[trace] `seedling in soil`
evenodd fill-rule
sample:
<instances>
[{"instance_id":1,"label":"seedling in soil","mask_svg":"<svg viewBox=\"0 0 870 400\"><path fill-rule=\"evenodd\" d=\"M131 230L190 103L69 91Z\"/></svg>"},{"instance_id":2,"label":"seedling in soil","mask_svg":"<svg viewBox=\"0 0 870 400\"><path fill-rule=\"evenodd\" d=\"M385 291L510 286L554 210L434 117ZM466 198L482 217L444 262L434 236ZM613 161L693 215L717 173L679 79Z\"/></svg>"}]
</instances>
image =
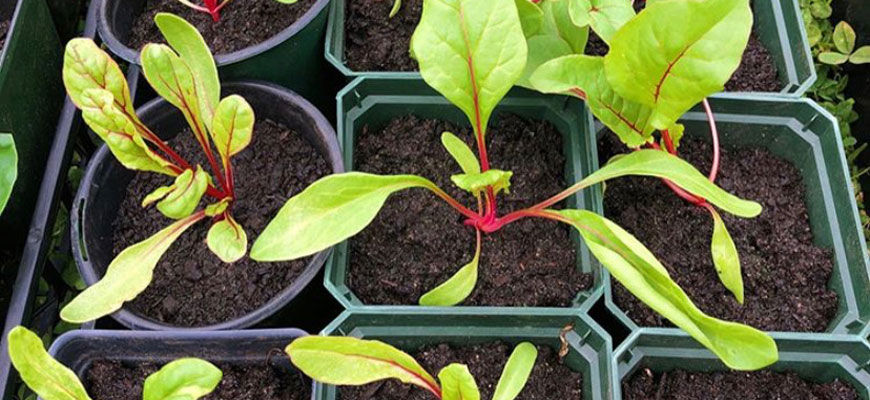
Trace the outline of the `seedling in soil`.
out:
<instances>
[{"instance_id":1,"label":"seedling in soil","mask_svg":"<svg viewBox=\"0 0 870 400\"><path fill-rule=\"evenodd\" d=\"M75 373L57 361L45 350L42 340L34 333L20 326L11 330L8 336L8 352L13 365L26 385L41 398L47 400L91 400L84 386ZM211 393L220 382L223 376L222 371L207 361L194 358L184 358L170 362L146 379L143 386L143 400L172 399L196 400Z\"/></svg>"},{"instance_id":2,"label":"seedling in soil","mask_svg":"<svg viewBox=\"0 0 870 400\"><path fill-rule=\"evenodd\" d=\"M396 379L406 384L416 385L430 392L436 399L451 400L480 400L480 395L477 383L466 365L454 363L440 370L437 380L408 354L386 343L349 337L332 337L310 336L297 339L286 348L286 352L295 366L302 372L317 381L333 385L346 385L357 386L390 379ZM531 343L523 342L516 347L505 365L492 399L497 400L514 400L525 386L537 359L537 349Z\"/></svg>"},{"instance_id":3,"label":"seedling in soil","mask_svg":"<svg viewBox=\"0 0 870 400\"><path fill-rule=\"evenodd\" d=\"M6 133L0 134L0 213L1 215L6 206L11 195L15 183L17 179L17 167L18 157L13 135Z\"/></svg>"},{"instance_id":4,"label":"seedling in soil","mask_svg":"<svg viewBox=\"0 0 870 400\"><path fill-rule=\"evenodd\" d=\"M848 62L854 64L861 64L870 63L870 46L862 46L856 50L856 33L849 23L842 21L835 28L832 39L835 48L823 52L818 55L818 60L824 64L833 65L840 65Z\"/></svg>"},{"instance_id":5,"label":"seedling in soil","mask_svg":"<svg viewBox=\"0 0 870 400\"><path fill-rule=\"evenodd\" d=\"M197 0L177 0L181 3L188 7L201 12L208 13L212 18L214 22L218 22L220 19L220 12L225 6L231 2L231 0L223 0L219 2L219 0L202 0L203 5L198 5L193 2ZM287 4L294 4L299 0L273 0L280 3Z\"/></svg>"},{"instance_id":6,"label":"seedling in soil","mask_svg":"<svg viewBox=\"0 0 870 400\"><path fill-rule=\"evenodd\" d=\"M236 196L231 159L248 146L251 141L255 118L252 108L241 96L233 95L220 99L220 84L214 60L201 35L185 20L170 14L157 14L155 21L172 47L160 44L146 44L141 53L143 73L156 92L183 113L207 159L212 175L199 165L194 166L174 151L136 116L125 77L116 63L90 39L82 38L71 40L66 48L63 72L63 79L70 98L82 112L85 122L107 145L118 161L128 169L164 174L175 178L174 184L157 188L142 201L143 208L155 204L159 211L176 222L147 239L123 250L109 265L103 279L80 294L61 311L61 317L68 322L81 323L107 315L119 309L125 301L132 300L150 284L155 266L174 241L191 226L207 218L213 221L207 237L208 248L224 262L231 263L243 258L247 250L247 236L243 227L235 221L231 213ZM197 207L204 195L213 200L211 204L197 211ZM217 149L218 161L212 149Z\"/></svg>"},{"instance_id":7,"label":"seedling in soil","mask_svg":"<svg viewBox=\"0 0 870 400\"><path fill-rule=\"evenodd\" d=\"M391 18L395 17L395 15L397 15L401 8L402 3L401 0L394 0L393 6L388 17Z\"/></svg>"},{"instance_id":8,"label":"seedling in soil","mask_svg":"<svg viewBox=\"0 0 870 400\"><path fill-rule=\"evenodd\" d=\"M412 175L387 176L356 172L333 175L323 178L289 200L253 245L250 257L259 261L280 261L296 259L317 253L357 234L372 221L390 194L403 189L424 188L441 198L465 218L465 224L475 231L477 249L472 259L451 278L420 298L423 306L453 306L470 296L476 284L482 234L493 234L512 222L525 218L544 218L575 226L597 259L636 296L704 344L733 368L756 370L777 360L776 344L770 337L754 328L713 318L700 311L643 244L614 223L586 210L557 210L550 208L584 189L610 179L630 175L652 176L669 180L675 187L739 217L755 217L762 211L759 204L737 198L718 187L689 164L669 152L643 148L614 161L569 188L536 205L504 215L498 213L498 194L508 192L512 172L493 169L486 150L487 124L496 105L524 73L529 53L515 0L424 0L423 15L411 42L411 52L416 58L425 81L468 115L476 139L478 155L455 136L446 132L442 138L446 150L454 157L464 173L452 177L453 183L477 197L476 211L460 203L428 179ZM603 61L576 57L589 64L579 68L558 68L552 75L542 72L538 80L542 83L595 72L596 86L586 85L586 93L595 93L590 106L633 141L635 147L651 142L652 122L662 123L674 133L680 132L670 119L680 116L691 100L684 96L673 102L674 91L687 90L703 99L711 84L701 77L698 87L682 88L686 84L671 81L661 87L664 103L654 109L617 98L603 75ZM617 123L626 114L635 119L643 117L643 135L629 130L633 124ZM722 17L723 0L708 0L714 16ZM558 93L577 88L573 84L554 87ZM611 114L601 114L601 110L615 109ZM670 0L661 4L685 3ZM616 33L614 44L622 41Z\"/></svg>"}]
</instances>

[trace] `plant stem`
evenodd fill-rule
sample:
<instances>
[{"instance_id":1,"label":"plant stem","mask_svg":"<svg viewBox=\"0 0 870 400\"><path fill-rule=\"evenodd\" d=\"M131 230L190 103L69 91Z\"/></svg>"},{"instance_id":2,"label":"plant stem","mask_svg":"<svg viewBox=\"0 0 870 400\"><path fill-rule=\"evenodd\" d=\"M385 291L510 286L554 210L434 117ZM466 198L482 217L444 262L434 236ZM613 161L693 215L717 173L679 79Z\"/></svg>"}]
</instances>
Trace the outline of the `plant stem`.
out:
<instances>
[{"instance_id":1,"label":"plant stem","mask_svg":"<svg viewBox=\"0 0 870 400\"><path fill-rule=\"evenodd\" d=\"M711 182L715 182L718 173L720 162L720 152L719 137L716 122L710 105L706 97L703 102L703 103L710 127L712 139L713 152L713 159L710 173L709 174L709 179Z\"/></svg>"},{"instance_id":2,"label":"plant stem","mask_svg":"<svg viewBox=\"0 0 870 400\"><path fill-rule=\"evenodd\" d=\"M673 142L672 138L670 137L669 130L666 129L662 131L662 138L665 144L666 148L669 153L673 155L677 155L677 152Z\"/></svg>"}]
</instances>

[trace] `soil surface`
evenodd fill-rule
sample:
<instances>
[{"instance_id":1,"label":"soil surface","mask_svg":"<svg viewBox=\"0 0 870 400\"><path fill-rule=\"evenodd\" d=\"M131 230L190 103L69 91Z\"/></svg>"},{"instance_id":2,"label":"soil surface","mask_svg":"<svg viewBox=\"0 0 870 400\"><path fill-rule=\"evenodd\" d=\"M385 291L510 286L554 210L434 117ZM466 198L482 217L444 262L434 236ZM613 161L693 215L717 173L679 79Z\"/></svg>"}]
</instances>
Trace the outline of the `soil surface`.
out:
<instances>
[{"instance_id":1,"label":"soil surface","mask_svg":"<svg viewBox=\"0 0 870 400\"><path fill-rule=\"evenodd\" d=\"M652 178L623 178L608 182L604 200L606 215L633 234L655 254L673 277L700 309L718 318L745 323L762 330L823 332L837 311L837 294L826 287L833 271L831 250L815 247L805 202L805 188L798 168L762 149L743 148L722 150L720 173L716 183L731 194L759 202L763 207L763 214L753 219L742 219L720 212L740 254L745 292L745 303L741 306L720 281L713 265L710 250L713 223L708 211L688 204L674 194L659 181ZM615 284L616 303L640 326L671 326L668 322L638 300L621 285ZM710 168L712 149L706 142L686 138L678 149L681 156L707 174ZM602 163L626 148L608 132L599 146Z\"/></svg>"},{"instance_id":2,"label":"soil surface","mask_svg":"<svg viewBox=\"0 0 870 400\"><path fill-rule=\"evenodd\" d=\"M278 263L258 263L246 257L233 264L224 264L206 246L206 237L211 224L205 220L193 226L179 238L162 258L155 271L154 279L147 289L128 305L133 311L170 324L186 327L220 323L242 315L259 307L294 282L303 271L310 259ZM327 162L301 135L266 119L256 124L252 144L232 159L238 198L233 207L233 216L246 230L250 246L287 200L319 178L332 172ZM171 222L154 207L142 208L140 204L146 195L160 186L172 184L171 178L153 173L138 173L129 185L115 222L113 242L115 254L168 226ZM190 131L186 130L170 142L170 146L189 161L209 169L201 148Z\"/></svg>"},{"instance_id":3,"label":"soil surface","mask_svg":"<svg viewBox=\"0 0 870 400\"><path fill-rule=\"evenodd\" d=\"M221 364L215 364L223 373L223 378L217 388L209 395L202 398L205 400L308 400L311 396L311 381L297 372L266 365L251 365ZM145 379L151 374L159 370L161 365L149 363L139 364L132 364L115 361L98 360L87 372L87 390L94 400L124 400L141 399Z\"/></svg>"},{"instance_id":4,"label":"soil surface","mask_svg":"<svg viewBox=\"0 0 870 400\"><path fill-rule=\"evenodd\" d=\"M150 42L165 42L154 21L154 16L160 12L168 12L178 15L194 25L203 36L214 54L226 54L256 45L266 41L293 24L309 10L316 0L299 0L294 4L284 4L274 0L234 0L222 9L219 21L215 23L209 13L194 10L184 5L179 0L146 0L144 11L135 18L127 43L132 49L138 49ZM195 4L204 4L199 0L190 0Z\"/></svg>"},{"instance_id":5,"label":"soil surface","mask_svg":"<svg viewBox=\"0 0 870 400\"><path fill-rule=\"evenodd\" d=\"M345 57L350 68L356 71L416 71L418 67L417 62L410 57L410 39L421 17L423 0L403 0L400 11L392 18L388 18L395 0L346 0L345 19Z\"/></svg>"},{"instance_id":6,"label":"soil surface","mask_svg":"<svg viewBox=\"0 0 870 400\"><path fill-rule=\"evenodd\" d=\"M514 347L510 345L500 342L466 347L455 347L445 344L424 348L412 355L424 369L434 376L443 368L452 363L466 364L479 387L481 399L487 400L491 399L504 367ZM548 347L538 346L538 358L526 385L516 400L535 400L582 399L582 374L573 371L560 362L557 351ZM423 389L415 386L401 384L394 380L357 387L340 387L340 400L431 400L433 395Z\"/></svg>"},{"instance_id":7,"label":"soil surface","mask_svg":"<svg viewBox=\"0 0 870 400\"><path fill-rule=\"evenodd\" d=\"M765 370L756 372L728 372L696 373L679 370L662 373L654 373L647 369L637 371L628 381L623 382L623 398L627 400L695 400L701 398L715 400L769 400L790 399L813 400L856 400L860 398L856 390L849 385L839 381L824 383L817 383L803 380L795 372L778 373Z\"/></svg>"},{"instance_id":8,"label":"soil surface","mask_svg":"<svg viewBox=\"0 0 870 400\"><path fill-rule=\"evenodd\" d=\"M348 285L361 300L368 304L416 304L423 294L441 284L472 259L475 248L475 230L463 224L463 217L443 201L424 189L411 189L394 194L369 227L351 240ZM477 287L462 305L563 307L571 304L578 292L592 286L592 276L578 272L575 246L568 226L542 219L524 219L508 225L494 234L484 235ZM356 140L354 170L385 174L416 174L430 179L459 201L476 210L476 199L453 185L449 176L461 173L460 168L443 147L440 140L441 132L452 131L474 149L471 130L441 121L406 116L392 120L383 128L364 127ZM557 193L566 186L562 136L550 122L523 119L513 115L504 115L500 121L493 123L487 136L491 167L514 172L509 194L498 196L499 215L532 205Z\"/></svg>"},{"instance_id":9,"label":"soil surface","mask_svg":"<svg viewBox=\"0 0 870 400\"><path fill-rule=\"evenodd\" d=\"M9 20L2 20L4 21L0 21L0 52L2 52L4 48L10 22Z\"/></svg>"}]
</instances>

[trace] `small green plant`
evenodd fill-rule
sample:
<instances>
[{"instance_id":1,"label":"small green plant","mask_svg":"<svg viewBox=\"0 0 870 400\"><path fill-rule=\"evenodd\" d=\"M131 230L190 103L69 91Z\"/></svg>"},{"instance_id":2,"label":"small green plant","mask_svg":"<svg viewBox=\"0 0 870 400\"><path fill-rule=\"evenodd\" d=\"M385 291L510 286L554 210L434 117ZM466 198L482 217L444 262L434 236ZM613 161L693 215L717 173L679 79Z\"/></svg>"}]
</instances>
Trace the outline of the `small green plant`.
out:
<instances>
[{"instance_id":1,"label":"small green plant","mask_svg":"<svg viewBox=\"0 0 870 400\"><path fill-rule=\"evenodd\" d=\"M401 9L402 4L402 0L394 0L394 2L389 15L389 19L395 17Z\"/></svg>"},{"instance_id":2,"label":"small green plant","mask_svg":"<svg viewBox=\"0 0 870 400\"><path fill-rule=\"evenodd\" d=\"M231 211L236 196L231 158L246 148L251 142L255 118L252 108L241 96L233 95L220 99L220 84L215 63L202 37L193 26L177 16L160 13L154 19L172 48L161 44L146 44L141 53L143 73L156 92L182 112L207 158L214 178L199 165L195 167L174 151L136 116L125 77L116 63L90 39L73 39L66 47L63 78L69 96L82 113L85 122L107 145L118 161L128 169L154 172L174 177L174 184L156 189L142 201L143 208L155 204L159 211L176 222L147 239L124 250L110 263L103 279L80 294L61 311L61 317L68 322L79 323L93 320L118 310L124 302L132 300L150 284L155 266L174 241L190 227L209 217L213 223L207 235L207 245L223 262L232 263L244 257L247 251L247 236L243 227L233 219ZM196 210L204 195L215 201L203 209ZM218 150L219 164L212 149Z\"/></svg>"},{"instance_id":3,"label":"small green plant","mask_svg":"<svg viewBox=\"0 0 870 400\"><path fill-rule=\"evenodd\" d=\"M480 395L477 383L466 365L453 363L439 371L437 380L409 355L384 342L347 337L332 337L310 336L297 339L286 348L286 352L295 366L302 372L315 380L332 385L351 385L356 386L389 379L396 379L404 383L418 386L430 392L436 399L449 400L480 400ZM521 393L535 364L538 350L531 343L523 342L516 347L507 362L495 390L492 400L513 400Z\"/></svg>"},{"instance_id":4,"label":"small green plant","mask_svg":"<svg viewBox=\"0 0 870 400\"><path fill-rule=\"evenodd\" d=\"M202 0L203 5L199 5L192 2L196 0L177 0L181 3L188 7L201 12L208 13L212 18L214 22L218 22L220 19L220 11L232 0L223 0L219 2L219 0ZM294 4L299 0L273 0L285 4Z\"/></svg>"},{"instance_id":5,"label":"small green plant","mask_svg":"<svg viewBox=\"0 0 870 400\"><path fill-rule=\"evenodd\" d=\"M856 34L853 28L846 21L841 21L835 28L832 38L835 48L830 51L824 51L818 55L819 61L825 64L832 65L840 65L849 62L853 64L861 64L870 63L870 46L862 46L856 50Z\"/></svg>"},{"instance_id":6,"label":"small green plant","mask_svg":"<svg viewBox=\"0 0 870 400\"><path fill-rule=\"evenodd\" d=\"M18 159L17 151L15 146L14 137L9 133L0 134L0 213L1 215L6 206L11 195L15 183L17 179L18 169L17 167Z\"/></svg>"},{"instance_id":7,"label":"small green plant","mask_svg":"<svg viewBox=\"0 0 870 400\"><path fill-rule=\"evenodd\" d=\"M75 373L57 361L46 351L40 338L34 333L23 327L19 326L10 331L8 338L8 352L13 365L26 385L44 400L91 400ZM223 375L220 369L206 361L194 358L185 358L168 363L144 381L142 400L196 400L211 393L221 381Z\"/></svg>"}]
</instances>

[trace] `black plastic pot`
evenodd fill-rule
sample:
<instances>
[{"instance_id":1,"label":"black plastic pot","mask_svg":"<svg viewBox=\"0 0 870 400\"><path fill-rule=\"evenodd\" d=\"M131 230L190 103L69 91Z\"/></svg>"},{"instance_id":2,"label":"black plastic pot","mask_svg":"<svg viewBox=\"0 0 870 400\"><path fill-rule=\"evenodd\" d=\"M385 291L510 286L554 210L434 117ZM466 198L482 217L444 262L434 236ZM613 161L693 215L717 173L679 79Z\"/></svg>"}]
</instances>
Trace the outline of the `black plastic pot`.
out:
<instances>
[{"instance_id":1,"label":"black plastic pot","mask_svg":"<svg viewBox=\"0 0 870 400\"><path fill-rule=\"evenodd\" d=\"M73 254L80 272L88 286L99 280L114 256L111 242L112 224L126 187L136 173L121 166L110 153L107 146L103 145L90 161L84 178L74 201L71 218ZM313 105L295 93L268 83L258 82L238 82L223 85L225 94L239 94L246 98L260 119L269 119L285 125L304 136L326 159L335 173L343 172L344 169L334 129ZM259 308L238 318L218 324L192 328L181 328L169 325L138 315L124 308L113 314L113 318L130 329L161 330L176 329L209 330L243 329L265 320L289 304L313 279L321 269L331 250L326 250L315 255L297 281ZM138 113L143 122L164 139L170 139L187 125L180 111L162 99L156 99L139 108Z\"/></svg>"}]
</instances>

